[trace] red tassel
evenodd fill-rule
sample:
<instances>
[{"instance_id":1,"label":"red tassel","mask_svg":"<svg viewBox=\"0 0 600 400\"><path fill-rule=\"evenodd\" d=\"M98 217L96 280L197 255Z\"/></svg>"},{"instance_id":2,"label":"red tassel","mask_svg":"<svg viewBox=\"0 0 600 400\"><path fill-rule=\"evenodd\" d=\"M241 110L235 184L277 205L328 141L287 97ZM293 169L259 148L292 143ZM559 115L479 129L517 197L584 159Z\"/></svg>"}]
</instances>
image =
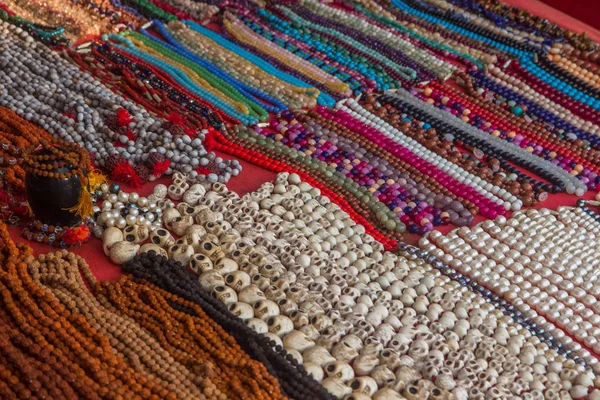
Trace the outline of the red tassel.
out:
<instances>
[{"instance_id":1,"label":"red tassel","mask_svg":"<svg viewBox=\"0 0 600 400\"><path fill-rule=\"evenodd\" d=\"M216 142L211 132L209 131L210 132L206 134L203 143L202 143L206 150L207 151L213 151L214 147L215 149Z\"/></svg>"},{"instance_id":2,"label":"red tassel","mask_svg":"<svg viewBox=\"0 0 600 400\"><path fill-rule=\"evenodd\" d=\"M135 141L136 139L135 133L132 130L128 129L127 128L126 135L130 141Z\"/></svg>"},{"instance_id":3,"label":"red tassel","mask_svg":"<svg viewBox=\"0 0 600 400\"><path fill-rule=\"evenodd\" d=\"M177 125L182 126L182 127L186 125L186 119L180 114L176 112L171 112L167 117L166 119L171 123Z\"/></svg>"},{"instance_id":4,"label":"red tassel","mask_svg":"<svg viewBox=\"0 0 600 400\"><path fill-rule=\"evenodd\" d=\"M191 138L195 138L197 135L197 129L192 126L185 126L184 128L185 134Z\"/></svg>"},{"instance_id":5,"label":"red tassel","mask_svg":"<svg viewBox=\"0 0 600 400\"><path fill-rule=\"evenodd\" d=\"M85 242L90 236L90 232L88 226L84 224L77 227L68 229L63 233L62 239L63 239L67 245L72 245Z\"/></svg>"},{"instance_id":6,"label":"red tassel","mask_svg":"<svg viewBox=\"0 0 600 400\"><path fill-rule=\"evenodd\" d=\"M65 116L73 120L76 120L75 116L71 113L67 112L63 114Z\"/></svg>"},{"instance_id":7,"label":"red tassel","mask_svg":"<svg viewBox=\"0 0 600 400\"><path fill-rule=\"evenodd\" d=\"M207 168L203 166L200 166L195 169L195 171L200 175L207 175L212 173L212 171Z\"/></svg>"},{"instance_id":8,"label":"red tassel","mask_svg":"<svg viewBox=\"0 0 600 400\"><path fill-rule=\"evenodd\" d=\"M117 140L113 142L114 147L122 147L120 148L126 147L126 144L121 143L119 140Z\"/></svg>"},{"instance_id":9,"label":"red tassel","mask_svg":"<svg viewBox=\"0 0 600 400\"><path fill-rule=\"evenodd\" d=\"M161 162L156 162L152 167L152 175L156 177L159 177L163 175L167 170L170 166L170 160L165 160Z\"/></svg>"},{"instance_id":10,"label":"red tassel","mask_svg":"<svg viewBox=\"0 0 600 400\"><path fill-rule=\"evenodd\" d=\"M119 126L126 126L130 123L132 122L131 116L127 110L122 107L117 110L116 115L117 113L117 122Z\"/></svg>"},{"instance_id":11,"label":"red tassel","mask_svg":"<svg viewBox=\"0 0 600 400\"><path fill-rule=\"evenodd\" d=\"M124 182L134 187L134 188L138 188L142 186L143 181L134 170L132 166L126 161L124 161L117 164L112 170L111 175L114 180Z\"/></svg>"},{"instance_id":12,"label":"red tassel","mask_svg":"<svg viewBox=\"0 0 600 400\"><path fill-rule=\"evenodd\" d=\"M28 215L30 210L28 206L26 205L16 205L18 206L10 207L9 210L16 214L25 216Z\"/></svg>"}]
</instances>

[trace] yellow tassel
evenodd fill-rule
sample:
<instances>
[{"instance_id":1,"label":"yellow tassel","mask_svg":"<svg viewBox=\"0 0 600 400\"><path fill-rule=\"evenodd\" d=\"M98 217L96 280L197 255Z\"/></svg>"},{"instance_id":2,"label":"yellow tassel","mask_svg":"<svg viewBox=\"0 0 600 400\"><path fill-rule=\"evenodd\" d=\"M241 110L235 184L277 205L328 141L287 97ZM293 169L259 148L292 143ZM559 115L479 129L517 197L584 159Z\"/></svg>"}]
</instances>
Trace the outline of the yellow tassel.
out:
<instances>
[{"instance_id":1,"label":"yellow tassel","mask_svg":"<svg viewBox=\"0 0 600 400\"><path fill-rule=\"evenodd\" d=\"M82 187L78 201L76 205L70 208L66 208L63 210L67 210L72 213L78 216L82 219L92 215L93 213L92 195L86 189Z\"/></svg>"},{"instance_id":2,"label":"yellow tassel","mask_svg":"<svg viewBox=\"0 0 600 400\"><path fill-rule=\"evenodd\" d=\"M96 189L99 186L107 182L107 178L97 169L93 169L88 175L88 180L89 186L92 191Z\"/></svg>"}]
</instances>

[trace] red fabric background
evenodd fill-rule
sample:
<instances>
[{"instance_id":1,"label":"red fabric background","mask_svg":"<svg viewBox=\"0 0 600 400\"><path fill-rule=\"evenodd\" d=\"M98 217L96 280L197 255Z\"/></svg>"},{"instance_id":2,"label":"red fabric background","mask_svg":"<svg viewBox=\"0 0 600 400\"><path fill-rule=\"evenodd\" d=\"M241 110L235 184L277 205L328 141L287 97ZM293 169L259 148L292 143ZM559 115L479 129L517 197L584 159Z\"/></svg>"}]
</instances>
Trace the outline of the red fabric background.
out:
<instances>
[{"instance_id":1,"label":"red fabric background","mask_svg":"<svg viewBox=\"0 0 600 400\"><path fill-rule=\"evenodd\" d=\"M111 263L109 259L103 253L101 241L93 238L89 242L79 247L72 248L71 251L81 255L86 259L96 277L100 280L116 280L120 275L120 267ZM600 31L592 28L559 11L536 0L510 0L505 2L528 10L536 14L541 15L570 29L579 32L586 31L595 41L600 41ZM241 161L243 168L241 175L231 180L228 186L241 195L256 189L263 183L274 179L275 174L262 168ZM548 200L539 204L537 208L545 207L550 208L556 208L561 205L573 206L577 199L573 196L559 194L549 196ZM48 246L27 242L33 247L36 254L45 253L51 250ZM20 229L16 227L10 227L12 238L18 241L25 241L19 234ZM147 184L142 189L137 191L141 196L150 194L154 184ZM415 235L406 235L405 241L415 245L419 237ZM595 4L596 11L600 8L600 0L588 0ZM440 229L444 234L454 228L452 225ZM547 0L545 1L566 4L566 0ZM157 182L169 184L170 179L164 178ZM596 195L588 192L584 198L591 199ZM478 222L485 218L479 217L474 220ZM598 12L589 14L597 18ZM577 0L585 3L587 0Z\"/></svg>"},{"instance_id":2,"label":"red fabric background","mask_svg":"<svg viewBox=\"0 0 600 400\"><path fill-rule=\"evenodd\" d=\"M566 28L578 33L586 32L588 36L595 40L596 42L600 42L600 21L599 17L600 13L600 1L596 0L545 0L541 1L537 0L502 0L503 2L529 11L533 14L541 16Z\"/></svg>"}]
</instances>

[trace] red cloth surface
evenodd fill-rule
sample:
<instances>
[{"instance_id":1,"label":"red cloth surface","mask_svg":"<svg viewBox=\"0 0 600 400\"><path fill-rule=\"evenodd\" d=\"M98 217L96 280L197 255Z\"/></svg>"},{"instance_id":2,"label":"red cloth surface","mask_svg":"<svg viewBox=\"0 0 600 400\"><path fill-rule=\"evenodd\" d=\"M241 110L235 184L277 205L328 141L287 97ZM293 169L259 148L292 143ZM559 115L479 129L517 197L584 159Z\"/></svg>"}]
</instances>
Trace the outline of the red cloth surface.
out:
<instances>
[{"instance_id":1,"label":"red cloth surface","mask_svg":"<svg viewBox=\"0 0 600 400\"><path fill-rule=\"evenodd\" d=\"M74 247L70 250L86 259L96 277L100 280L115 280L121 275L120 267L111 263L110 259L103 253L101 241L93 237L89 242L78 247ZM595 40L600 41L600 31L590 27L555 9L536 0L509 0L505 2L531 11L576 32L586 31ZM263 183L274 179L276 174L243 161L240 161L243 167L242 172L239 176L231 179L228 187L241 195L255 190ZM544 202L539 203L536 208L556 208L562 205L575 206L577 197L565 194L552 195ZM19 235L20 227L10 227L9 230L14 240L28 243L32 246L36 254L45 253L51 251L50 247L25 240ZM136 191L141 195L149 195L156 183L170 184L170 178L163 178L157 182L148 184ZM416 244L419 238L417 235L406 234L405 243ZM445 234L456 227L454 226L446 226L437 229ZM588 192L584 199L594 199L595 193ZM476 223L486 219L478 215L475 219ZM600 8L600 1L592 0L596 5L597 9ZM125 191L134 191L124 186ZM559 1L567 3L563 0L546 0L549 1ZM222 154L218 154L226 158L231 158ZM594 15L598 15L597 11Z\"/></svg>"},{"instance_id":2,"label":"red cloth surface","mask_svg":"<svg viewBox=\"0 0 600 400\"><path fill-rule=\"evenodd\" d=\"M542 16L550 21L558 24L563 27L578 33L586 32L586 34L597 42L600 42L600 20L598 17L600 14L600 0L545 0L541 1L537 0L502 0L504 3L524 9L535 15Z\"/></svg>"}]
</instances>

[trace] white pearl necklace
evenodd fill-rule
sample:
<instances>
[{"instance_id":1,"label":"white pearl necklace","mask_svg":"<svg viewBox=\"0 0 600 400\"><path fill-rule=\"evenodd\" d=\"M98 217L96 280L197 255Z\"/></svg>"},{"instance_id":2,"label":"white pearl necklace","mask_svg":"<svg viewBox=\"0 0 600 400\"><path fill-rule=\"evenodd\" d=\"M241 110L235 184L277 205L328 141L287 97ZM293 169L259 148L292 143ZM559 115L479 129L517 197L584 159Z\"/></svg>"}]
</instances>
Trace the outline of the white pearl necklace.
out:
<instances>
[{"instance_id":1,"label":"white pearl necklace","mask_svg":"<svg viewBox=\"0 0 600 400\"><path fill-rule=\"evenodd\" d=\"M499 218L494 221L487 221L472 228L460 228L445 236L436 231L420 241L420 246L457 270L513 303L530 318L535 321L591 365L598 364L597 358L577 342L600 354L600 344L597 339L600 334L600 283L598 279L600 261L597 256L600 246L600 224L579 208L560 207L556 213L546 209L517 212L511 219ZM566 333L577 340L572 340Z\"/></svg>"}]
</instances>

